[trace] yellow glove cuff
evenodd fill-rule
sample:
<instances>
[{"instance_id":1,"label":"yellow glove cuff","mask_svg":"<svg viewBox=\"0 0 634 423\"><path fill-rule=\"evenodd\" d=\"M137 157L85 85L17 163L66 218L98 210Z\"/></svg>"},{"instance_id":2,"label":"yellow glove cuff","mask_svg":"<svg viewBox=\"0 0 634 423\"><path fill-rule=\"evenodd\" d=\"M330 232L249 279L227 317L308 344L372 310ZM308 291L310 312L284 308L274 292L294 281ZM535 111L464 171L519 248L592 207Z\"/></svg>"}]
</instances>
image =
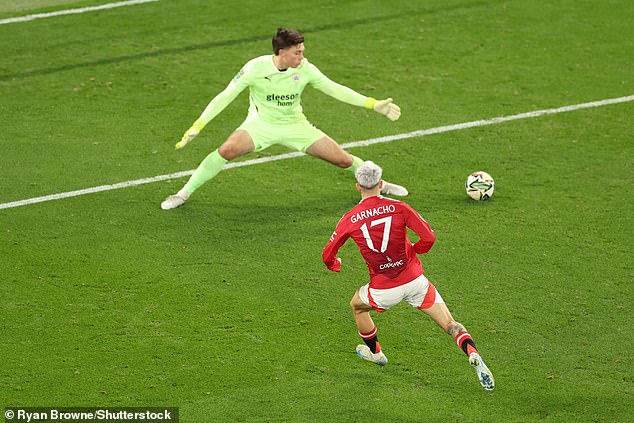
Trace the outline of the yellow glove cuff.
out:
<instances>
[{"instance_id":1,"label":"yellow glove cuff","mask_svg":"<svg viewBox=\"0 0 634 423\"><path fill-rule=\"evenodd\" d=\"M206 125L207 124L203 121L199 119L193 123L192 128L197 129L195 130L201 131Z\"/></svg>"},{"instance_id":2,"label":"yellow glove cuff","mask_svg":"<svg viewBox=\"0 0 634 423\"><path fill-rule=\"evenodd\" d=\"M375 105L377 101L376 99L371 97L367 97L364 103L364 107L368 109L373 110Z\"/></svg>"}]
</instances>

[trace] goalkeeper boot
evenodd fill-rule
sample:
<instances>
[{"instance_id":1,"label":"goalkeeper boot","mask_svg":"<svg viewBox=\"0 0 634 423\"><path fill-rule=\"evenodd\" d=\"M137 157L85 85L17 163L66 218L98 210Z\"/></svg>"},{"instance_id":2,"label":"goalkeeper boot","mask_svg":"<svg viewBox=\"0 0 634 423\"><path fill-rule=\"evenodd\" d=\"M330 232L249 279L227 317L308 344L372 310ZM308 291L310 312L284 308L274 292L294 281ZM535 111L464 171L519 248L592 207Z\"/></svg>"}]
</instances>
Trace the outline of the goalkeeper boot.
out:
<instances>
[{"instance_id":1,"label":"goalkeeper boot","mask_svg":"<svg viewBox=\"0 0 634 423\"><path fill-rule=\"evenodd\" d=\"M491 372L486 365L480 356L477 352L472 352L469 357L469 362L476 372L478 376L480 382L482 386L485 390L490 391L494 389L494 378Z\"/></svg>"},{"instance_id":2,"label":"goalkeeper boot","mask_svg":"<svg viewBox=\"0 0 634 423\"><path fill-rule=\"evenodd\" d=\"M184 204L189 197L189 195L186 191L182 190L177 193L178 194L168 196L166 200L161 203L161 209L166 210L173 209L178 207Z\"/></svg>"},{"instance_id":3,"label":"goalkeeper boot","mask_svg":"<svg viewBox=\"0 0 634 423\"><path fill-rule=\"evenodd\" d=\"M385 366L388 360L382 351L376 353L372 353L370 349L367 345L361 344L357 346L356 351L359 356L365 360L372 362L380 366Z\"/></svg>"},{"instance_id":4,"label":"goalkeeper boot","mask_svg":"<svg viewBox=\"0 0 634 423\"><path fill-rule=\"evenodd\" d=\"M395 184L384 181L383 180L383 185L381 189L381 194L391 195L398 196L406 196L408 195L408 191L405 187Z\"/></svg>"}]
</instances>

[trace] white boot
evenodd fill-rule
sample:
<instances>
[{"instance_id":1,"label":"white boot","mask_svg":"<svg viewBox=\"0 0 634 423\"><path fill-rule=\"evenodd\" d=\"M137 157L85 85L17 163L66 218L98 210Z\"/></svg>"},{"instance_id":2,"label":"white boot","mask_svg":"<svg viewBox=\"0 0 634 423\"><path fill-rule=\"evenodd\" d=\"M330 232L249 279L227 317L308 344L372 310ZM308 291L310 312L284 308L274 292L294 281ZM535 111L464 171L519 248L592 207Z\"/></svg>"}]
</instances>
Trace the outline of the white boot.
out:
<instances>
[{"instance_id":1,"label":"white boot","mask_svg":"<svg viewBox=\"0 0 634 423\"><path fill-rule=\"evenodd\" d=\"M356 347L356 351L359 356L365 360L378 364L380 366L385 366L388 360L382 351L376 354L371 352L370 348L367 345L361 344Z\"/></svg>"},{"instance_id":2,"label":"white boot","mask_svg":"<svg viewBox=\"0 0 634 423\"><path fill-rule=\"evenodd\" d=\"M408 191L405 187L395 184L384 181L383 180L383 185L381 189L381 194L391 195L398 196L406 196L408 195Z\"/></svg>"},{"instance_id":3,"label":"white boot","mask_svg":"<svg viewBox=\"0 0 634 423\"><path fill-rule=\"evenodd\" d=\"M489 391L493 390L495 385L493 376L491 372L485 364L477 352L473 352L469 357L469 362L476 372L478 376L480 382L482 386L485 390Z\"/></svg>"},{"instance_id":4,"label":"white boot","mask_svg":"<svg viewBox=\"0 0 634 423\"><path fill-rule=\"evenodd\" d=\"M177 194L168 196L166 200L161 203L161 209L166 210L173 209L178 207L184 204L189 197L189 193L181 189Z\"/></svg>"}]
</instances>

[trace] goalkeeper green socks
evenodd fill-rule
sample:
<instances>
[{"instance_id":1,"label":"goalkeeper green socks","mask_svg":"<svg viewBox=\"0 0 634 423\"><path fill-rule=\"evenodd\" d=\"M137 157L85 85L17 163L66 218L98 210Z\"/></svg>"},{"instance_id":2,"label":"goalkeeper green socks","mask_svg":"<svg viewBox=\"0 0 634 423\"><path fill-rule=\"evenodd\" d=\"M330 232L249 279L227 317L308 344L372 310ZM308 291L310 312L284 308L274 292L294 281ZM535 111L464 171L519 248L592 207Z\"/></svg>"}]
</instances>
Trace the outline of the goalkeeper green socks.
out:
<instances>
[{"instance_id":1,"label":"goalkeeper green socks","mask_svg":"<svg viewBox=\"0 0 634 423\"><path fill-rule=\"evenodd\" d=\"M223 168L228 161L221 156L217 149L204 159L195 171L183 188L183 190L189 194L191 194L197 190L202 185L216 176ZM344 170L354 173L359 166L364 162L361 158L352 155L353 160L353 164Z\"/></svg>"},{"instance_id":2,"label":"goalkeeper green socks","mask_svg":"<svg viewBox=\"0 0 634 423\"><path fill-rule=\"evenodd\" d=\"M357 168L363 163L364 163L364 160L356 156L352 155L353 160L353 164L349 167L344 169L351 172L354 174Z\"/></svg>"},{"instance_id":3,"label":"goalkeeper green socks","mask_svg":"<svg viewBox=\"0 0 634 423\"><path fill-rule=\"evenodd\" d=\"M197 190L202 185L217 175L228 161L221 156L217 149L211 153L203 160L189 180L183 188L186 191L190 194Z\"/></svg>"}]
</instances>

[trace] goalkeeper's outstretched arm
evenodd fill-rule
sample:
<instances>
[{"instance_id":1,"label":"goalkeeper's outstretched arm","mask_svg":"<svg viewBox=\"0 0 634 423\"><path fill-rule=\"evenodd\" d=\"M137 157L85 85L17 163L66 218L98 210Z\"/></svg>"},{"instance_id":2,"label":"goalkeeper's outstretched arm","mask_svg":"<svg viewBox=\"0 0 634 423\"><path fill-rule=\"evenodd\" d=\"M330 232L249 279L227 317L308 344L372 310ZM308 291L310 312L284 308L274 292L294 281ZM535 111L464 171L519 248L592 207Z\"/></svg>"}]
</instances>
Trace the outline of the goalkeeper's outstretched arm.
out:
<instances>
[{"instance_id":1,"label":"goalkeeper's outstretched arm","mask_svg":"<svg viewBox=\"0 0 634 423\"><path fill-rule=\"evenodd\" d=\"M224 90L213 98L199 117L194 123L185 133L179 142L175 145L175 149L179 149L182 148L195 138L205 126L223 110L239 95L243 88L239 87L232 81Z\"/></svg>"},{"instance_id":2,"label":"goalkeeper's outstretched arm","mask_svg":"<svg viewBox=\"0 0 634 423\"><path fill-rule=\"evenodd\" d=\"M372 110L385 116L392 121L396 121L400 118L401 112L400 107L393 103L393 99L389 98L384 100L377 100L371 97L366 97L347 87L337 83L331 80L322 74L322 78L317 82L313 84L315 88L343 102Z\"/></svg>"}]
</instances>

